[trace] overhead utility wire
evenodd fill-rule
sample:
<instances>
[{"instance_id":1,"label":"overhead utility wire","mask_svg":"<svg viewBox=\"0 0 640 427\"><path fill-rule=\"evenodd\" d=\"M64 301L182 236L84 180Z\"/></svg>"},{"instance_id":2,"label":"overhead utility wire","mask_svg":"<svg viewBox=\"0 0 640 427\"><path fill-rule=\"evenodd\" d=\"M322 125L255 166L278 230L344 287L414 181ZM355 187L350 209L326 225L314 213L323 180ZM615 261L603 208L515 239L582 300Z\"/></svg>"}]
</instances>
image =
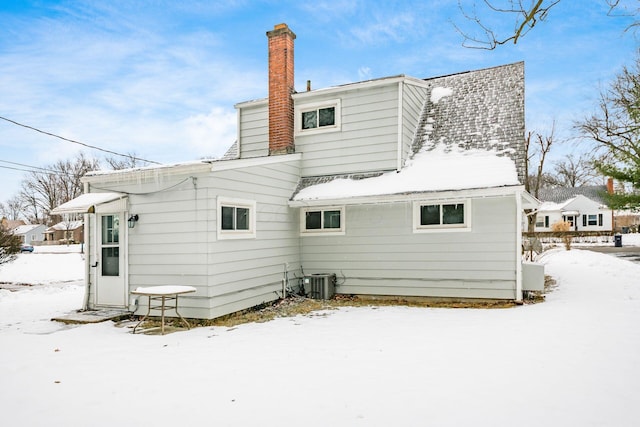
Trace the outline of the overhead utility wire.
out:
<instances>
[{"instance_id":1,"label":"overhead utility wire","mask_svg":"<svg viewBox=\"0 0 640 427\"><path fill-rule=\"evenodd\" d=\"M161 164L161 163L129 155L123 154L113 151L90 145L85 143L70 139L48 132L39 129L28 125L23 124L7 118L0 116L0 120L1 119L16 125L50 136L69 142L77 144L93 149L123 157L132 158L143 161L148 163L157 164Z\"/></svg>"},{"instance_id":2,"label":"overhead utility wire","mask_svg":"<svg viewBox=\"0 0 640 427\"><path fill-rule=\"evenodd\" d=\"M4 160L0 160L0 162L9 164L17 166L20 166L32 169L36 169L32 172L36 172L40 173L42 170L42 173L53 173L58 174L62 172L35 166L14 162Z\"/></svg>"},{"instance_id":3,"label":"overhead utility wire","mask_svg":"<svg viewBox=\"0 0 640 427\"><path fill-rule=\"evenodd\" d=\"M25 164L8 161L4 160L0 160L0 162L22 167L15 167L0 165L0 168L20 171L33 173L38 174L52 175L61 176L65 176L70 178L74 178L74 175L63 171L58 171ZM25 168L31 168L29 169L23 169Z\"/></svg>"}]
</instances>

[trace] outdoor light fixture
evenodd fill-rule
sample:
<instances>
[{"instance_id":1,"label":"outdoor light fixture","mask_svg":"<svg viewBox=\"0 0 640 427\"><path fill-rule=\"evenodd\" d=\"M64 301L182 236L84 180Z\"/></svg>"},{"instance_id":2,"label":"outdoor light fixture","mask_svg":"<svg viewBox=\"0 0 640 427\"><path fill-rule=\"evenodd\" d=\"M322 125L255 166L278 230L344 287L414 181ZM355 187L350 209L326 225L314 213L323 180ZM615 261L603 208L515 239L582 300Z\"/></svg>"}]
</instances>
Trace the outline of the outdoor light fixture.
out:
<instances>
[{"instance_id":1,"label":"outdoor light fixture","mask_svg":"<svg viewBox=\"0 0 640 427\"><path fill-rule=\"evenodd\" d=\"M128 219L128 227L130 228L134 228L137 221L138 221L139 217L137 214L132 214Z\"/></svg>"}]
</instances>

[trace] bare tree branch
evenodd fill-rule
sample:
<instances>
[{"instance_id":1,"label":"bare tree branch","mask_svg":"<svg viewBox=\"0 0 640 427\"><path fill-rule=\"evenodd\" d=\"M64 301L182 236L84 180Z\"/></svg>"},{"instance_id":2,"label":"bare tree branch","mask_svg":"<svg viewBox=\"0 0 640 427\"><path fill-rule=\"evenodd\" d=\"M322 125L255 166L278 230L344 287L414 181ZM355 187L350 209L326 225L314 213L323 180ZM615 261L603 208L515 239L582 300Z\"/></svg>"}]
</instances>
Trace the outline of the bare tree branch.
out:
<instances>
[{"instance_id":1,"label":"bare tree branch","mask_svg":"<svg viewBox=\"0 0 640 427\"><path fill-rule=\"evenodd\" d=\"M501 36L487 25L483 23L483 18L480 17L474 4L472 13L467 12L462 5L460 0L458 0L458 6L464 18L472 23L479 29L482 36L474 36L468 31L466 31L454 23L454 29L463 36L464 40L462 44L464 47L482 49L492 50L499 46L512 42L515 44L540 22L544 21L548 16L550 9L561 1L559 0L534 0L527 6L524 5L522 0L507 0L503 6L500 6L499 1L484 0L484 4L487 10L500 14L515 15L515 21L513 31L507 36Z\"/></svg>"}]
</instances>

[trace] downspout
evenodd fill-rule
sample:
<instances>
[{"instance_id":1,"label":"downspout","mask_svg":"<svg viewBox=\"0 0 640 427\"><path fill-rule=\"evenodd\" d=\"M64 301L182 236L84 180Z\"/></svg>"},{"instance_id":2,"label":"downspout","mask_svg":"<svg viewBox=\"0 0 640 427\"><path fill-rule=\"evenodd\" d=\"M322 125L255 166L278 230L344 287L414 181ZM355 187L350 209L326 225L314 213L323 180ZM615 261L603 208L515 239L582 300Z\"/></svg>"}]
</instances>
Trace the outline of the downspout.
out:
<instances>
[{"instance_id":1,"label":"downspout","mask_svg":"<svg viewBox=\"0 0 640 427\"><path fill-rule=\"evenodd\" d=\"M90 260L92 252L96 249L89 245L90 241L90 237L91 232L90 225L90 214L88 213L83 214L84 226L85 227L83 239L85 251L85 287L83 301L82 311L88 310L89 297L90 293L90 282L91 278L90 271ZM87 194L89 191L89 185L86 181L83 186L84 194Z\"/></svg>"},{"instance_id":2,"label":"downspout","mask_svg":"<svg viewBox=\"0 0 640 427\"><path fill-rule=\"evenodd\" d=\"M516 268L516 280L515 299L516 303L521 303L523 298L522 269L522 258L521 254L522 248L522 225L523 219L522 214L523 210L522 205L522 191L516 191L515 195L516 199L516 246L515 250L516 258L515 256Z\"/></svg>"}]
</instances>

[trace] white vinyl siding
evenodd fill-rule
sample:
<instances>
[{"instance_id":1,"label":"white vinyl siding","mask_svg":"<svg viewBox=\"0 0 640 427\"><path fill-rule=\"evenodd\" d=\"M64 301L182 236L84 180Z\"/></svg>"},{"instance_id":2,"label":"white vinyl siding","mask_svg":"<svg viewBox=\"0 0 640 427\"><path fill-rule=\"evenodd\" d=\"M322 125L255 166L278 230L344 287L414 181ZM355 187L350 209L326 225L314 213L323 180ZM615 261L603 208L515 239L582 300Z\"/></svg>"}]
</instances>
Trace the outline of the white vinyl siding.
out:
<instances>
[{"instance_id":1,"label":"white vinyl siding","mask_svg":"<svg viewBox=\"0 0 640 427\"><path fill-rule=\"evenodd\" d=\"M420 121L422 112L427 95L427 89L423 87L412 84L403 84L402 127L402 143L401 160L403 163L409 158L412 153L412 147Z\"/></svg>"},{"instance_id":2,"label":"white vinyl siding","mask_svg":"<svg viewBox=\"0 0 640 427\"><path fill-rule=\"evenodd\" d=\"M258 103L243 107L239 109L238 126L239 153L241 158L249 158L267 156L269 152L269 138L268 115L268 104L266 101L262 103Z\"/></svg>"},{"instance_id":3,"label":"white vinyl siding","mask_svg":"<svg viewBox=\"0 0 640 427\"><path fill-rule=\"evenodd\" d=\"M393 170L397 168L398 145L398 82L390 85L346 91L340 94L340 130L335 132L328 132L318 129L311 132L299 132L296 136L296 152L303 153L303 176L310 176L385 170ZM336 102L335 95L328 94L306 99L294 99L296 103L296 111L303 111L310 106L319 106Z\"/></svg>"},{"instance_id":4,"label":"white vinyl siding","mask_svg":"<svg viewBox=\"0 0 640 427\"><path fill-rule=\"evenodd\" d=\"M516 243L517 220L515 199L511 196L502 198L473 199L472 220L474 229L465 233L413 233L413 207L411 202L373 205L346 206L345 216L348 233L344 236L328 236L302 240L302 264L306 274L321 273L336 273L343 277L337 292L347 294L404 295L443 297L468 297L514 299L516 291L516 262L520 262L514 250Z\"/></svg>"},{"instance_id":5,"label":"white vinyl siding","mask_svg":"<svg viewBox=\"0 0 640 427\"><path fill-rule=\"evenodd\" d=\"M185 317L204 318L217 317L276 299L281 293L285 265L299 269L299 244L298 209L287 208L287 202L297 184L299 173L299 161L283 161L273 164L210 172L211 166L207 165L201 170L177 176L167 176L156 170L141 172L141 176L112 183L102 182L96 186L146 194L129 196L130 211L139 214L141 219L134 229L128 230L129 270L129 287L165 285L188 285L196 287L197 292L180 298L180 311ZM256 239L218 239L218 199L227 200L255 201L255 221ZM146 301L140 298L138 312L144 312ZM157 191L174 186L170 191ZM220 162L231 164L238 161ZM90 222L94 216L88 215ZM298 273L292 271L290 277Z\"/></svg>"}]
</instances>

